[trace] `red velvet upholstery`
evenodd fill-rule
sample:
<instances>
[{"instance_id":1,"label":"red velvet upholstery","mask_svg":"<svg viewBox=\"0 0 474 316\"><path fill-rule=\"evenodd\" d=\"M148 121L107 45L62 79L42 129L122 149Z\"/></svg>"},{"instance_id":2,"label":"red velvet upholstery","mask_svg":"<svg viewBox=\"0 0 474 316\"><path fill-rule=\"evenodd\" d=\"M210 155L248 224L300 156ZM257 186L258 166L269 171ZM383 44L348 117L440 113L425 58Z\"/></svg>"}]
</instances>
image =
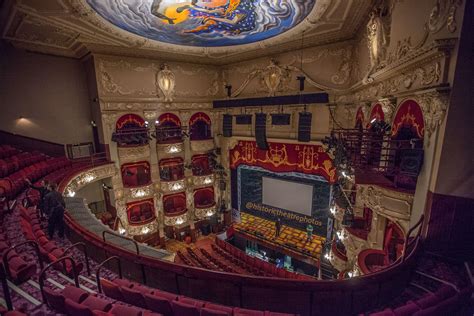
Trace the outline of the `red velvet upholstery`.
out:
<instances>
[{"instance_id":1,"label":"red velvet upholstery","mask_svg":"<svg viewBox=\"0 0 474 316\"><path fill-rule=\"evenodd\" d=\"M172 301L171 304L174 315L187 316L199 316L200 314L200 309L193 305L188 304L178 301Z\"/></svg>"},{"instance_id":2,"label":"red velvet upholstery","mask_svg":"<svg viewBox=\"0 0 474 316\"><path fill-rule=\"evenodd\" d=\"M73 316L93 316L93 312L92 311L88 306L78 303L75 302L69 299L65 299L65 308L67 312L68 315Z\"/></svg>"},{"instance_id":3,"label":"red velvet upholstery","mask_svg":"<svg viewBox=\"0 0 474 316\"><path fill-rule=\"evenodd\" d=\"M184 296L180 296L179 298L179 302L180 302L195 306L196 307L201 308L204 306L205 302L188 297Z\"/></svg>"},{"instance_id":4,"label":"red velvet upholstery","mask_svg":"<svg viewBox=\"0 0 474 316\"><path fill-rule=\"evenodd\" d=\"M64 297L72 300L72 301L80 303L84 301L89 295L86 291L80 288L73 286L66 285L64 289L63 289L61 293Z\"/></svg>"},{"instance_id":5,"label":"red velvet upholstery","mask_svg":"<svg viewBox=\"0 0 474 316\"><path fill-rule=\"evenodd\" d=\"M233 313L233 308L226 306L215 304L210 303L206 303L205 305L205 309L208 311L219 312L224 314L225 315L232 315ZM203 308L202 311L204 310Z\"/></svg>"},{"instance_id":6,"label":"red velvet upholstery","mask_svg":"<svg viewBox=\"0 0 474 316\"><path fill-rule=\"evenodd\" d=\"M103 293L107 296L113 299L121 301L125 301L122 293L118 285L113 282L109 281L105 279L101 279L100 282Z\"/></svg>"},{"instance_id":7,"label":"red velvet upholstery","mask_svg":"<svg viewBox=\"0 0 474 316\"><path fill-rule=\"evenodd\" d=\"M144 294L144 298L148 309L162 314L165 316L173 316L173 313L171 305L171 300L161 296L153 294Z\"/></svg>"},{"instance_id":8,"label":"red velvet upholstery","mask_svg":"<svg viewBox=\"0 0 474 316\"><path fill-rule=\"evenodd\" d=\"M121 291L123 295L124 301L132 305L138 306L144 308L146 308L146 303L142 293L133 289L127 288L120 288Z\"/></svg>"},{"instance_id":9,"label":"red velvet upholstery","mask_svg":"<svg viewBox=\"0 0 474 316\"><path fill-rule=\"evenodd\" d=\"M420 307L417 305L412 301L408 301L405 305L399 307L393 310L393 313L397 316L408 316L412 315L416 312L420 310Z\"/></svg>"},{"instance_id":10,"label":"red velvet upholstery","mask_svg":"<svg viewBox=\"0 0 474 316\"><path fill-rule=\"evenodd\" d=\"M420 308L425 309L432 306L436 305L439 301L442 301L439 298L432 294L429 294L419 299L415 302Z\"/></svg>"},{"instance_id":11,"label":"red velvet upholstery","mask_svg":"<svg viewBox=\"0 0 474 316\"><path fill-rule=\"evenodd\" d=\"M89 296L81 303L84 305L88 307L92 310L95 310L108 311L111 309L112 305L109 301L93 296Z\"/></svg>"},{"instance_id":12,"label":"red velvet upholstery","mask_svg":"<svg viewBox=\"0 0 474 316\"><path fill-rule=\"evenodd\" d=\"M181 215L187 211L186 204L186 198L184 193L180 193L176 194L163 196L163 206L165 214L173 216Z\"/></svg>"},{"instance_id":13,"label":"red velvet upholstery","mask_svg":"<svg viewBox=\"0 0 474 316\"><path fill-rule=\"evenodd\" d=\"M240 308L235 307L237 308L234 308L234 316L264 316L265 313L262 311L252 310Z\"/></svg>"},{"instance_id":14,"label":"red velvet upholstery","mask_svg":"<svg viewBox=\"0 0 474 316\"><path fill-rule=\"evenodd\" d=\"M118 316L141 316L142 311L139 308L128 306L121 305L115 304L110 311L110 314Z\"/></svg>"},{"instance_id":15,"label":"red velvet upholstery","mask_svg":"<svg viewBox=\"0 0 474 316\"><path fill-rule=\"evenodd\" d=\"M46 287L43 288L46 300L49 307L54 310L61 313L66 313L65 305L65 300L64 296L57 292Z\"/></svg>"},{"instance_id":16,"label":"red velvet upholstery","mask_svg":"<svg viewBox=\"0 0 474 316\"><path fill-rule=\"evenodd\" d=\"M223 311L206 308L202 308L201 311L200 316L229 316L233 314L229 313Z\"/></svg>"},{"instance_id":17,"label":"red velvet upholstery","mask_svg":"<svg viewBox=\"0 0 474 316\"><path fill-rule=\"evenodd\" d=\"M138 202L127 203L127 208L128 220L131 225L142 225L151 221L155 219L155 212L153 199L149 199Z\"/></svg>"}]
</instances>

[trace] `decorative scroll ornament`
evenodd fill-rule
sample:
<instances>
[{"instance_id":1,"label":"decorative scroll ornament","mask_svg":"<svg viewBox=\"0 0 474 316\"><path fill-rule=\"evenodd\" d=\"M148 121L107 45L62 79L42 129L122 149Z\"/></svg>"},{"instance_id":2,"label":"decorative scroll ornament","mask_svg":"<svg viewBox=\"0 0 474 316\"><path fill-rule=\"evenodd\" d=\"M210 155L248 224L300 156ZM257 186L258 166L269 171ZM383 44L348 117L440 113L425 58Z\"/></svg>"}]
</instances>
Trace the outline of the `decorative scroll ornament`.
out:
<instances>
[{"instance_id":1,"label":"decorative scroll ornament","mask_svg":"<svg viewBox=\"0 0 474 316\"><path fill-rule=\"evenodd\" d=\"M273 59L271 59L270 65L264 70L263 74L263 78L268 90L269 94L269 96L274 96L281 82L282 77L283 73L283 69L277 65L277 62Z\"/></svg>"},{"instance_id":2,"label":"decorative scroll ornament","mask_svg":"<svg viewBox=\"0 0 474 316\"><path fill-rule=\"evenodd\" d=\"M216 206L211 206L213 207L201 208L195 208L195 217L198 219L205 219L205 218L213 216L216 212Z\"/></svg>"},{"instance_id":3,"label":"decorative scroll ornament","mask_svg":"<svg viewBox=\"0 0 474 316\"><path fill-rule=\"evenodd\" d=\"M165 102L172 102L175 91L175 77L174 73L170 70L168 65L165 62L163 65L162 63L160 70L157 74L157 83L165 98Z\"/></svg>"},{"instance_id":4,"label":"decorative scroll ornament","mask_svg":"<svg viewBox=\"0 0 474 316\"><path fill-rule=\"evenodd\" d=\"M387 122L391 122L394 111L396 107L396 99L392 98L389 98L380 100L378 101L381 103L383 112L384 112L385 121Z\"/></svg>"},{"instance_id":5,"label":"decorative scroll ornament","mask_svg":"<svg viewBox=\"0 0 474 316\"><path fill-rule=\"evenodd\" d=\"M429 141L431 136L441 124L444 118L448 104L448 95L437 92L431 92L418 96L418 102L422 109L425 122L425 132L427 136L428 143L426 144L429 146Z\"/></svg>"},{"instance_id":6,"label":"decorative scroll ornament","mask_svg":"<svg viewBox=\"0 0 474 316\"><path fill-rule=\"evenodd\" d=\"M435 5L432 9L430 15L427 25L429 32L435 33L439 31L446 25L448 31L452 33L456 31L457 27L455 17L456 12L458 6L462 4L462 0L437 0Z\"/></svg>"}]
</instances>

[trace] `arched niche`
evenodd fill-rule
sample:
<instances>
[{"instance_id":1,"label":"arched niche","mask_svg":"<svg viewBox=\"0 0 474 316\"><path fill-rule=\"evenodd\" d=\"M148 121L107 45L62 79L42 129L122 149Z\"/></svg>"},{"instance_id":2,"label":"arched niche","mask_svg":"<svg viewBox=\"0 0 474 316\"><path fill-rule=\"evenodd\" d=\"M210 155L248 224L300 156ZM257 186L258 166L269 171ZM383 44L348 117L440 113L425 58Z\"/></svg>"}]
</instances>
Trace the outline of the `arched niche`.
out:
<instances>
[{"instance_id":1,"label":"arched niche","mask_svg":"<svg viewBox=\"0 0 474 316\"><path fill-rule=\"evenodd\" d=\"M163 181L175 181L180 180L184 178L184 165L182 157L176 157L174 158L162 159L159 161L159 165L160 179Z\"/></svg>"},{"instance_id":2,"label":"arched niche","mask_svg":"<svg viewBox=\"0 0 474 316\"><path fill-rule=\"evenodd\" d=\"M186 195L183 191L179 193L173 194L163 196L163 208L165 215L170 216L178 216L183 214L187 212L186 199Z\"/></svg>"},{"instance_id":3,"label":"arched niche","mask_svg":"<svg viewBox=\"0 0 474 316\"><path fill-rule=\"evenodd\" d=\"M165 113L160 115L158 119L155 123L156 135L157 142L161 144L182 142L182 125L180 120L176 114L170 113Z\"/></svg>"},{"instance_id":4,"label":"arched niche","mask_svg":"<svg viewBox=\"0 0 474 316\"><path fill-rule=\"evenodd\" d=\"M208 115L202 112L198 112L191 116L189 122L189 126L190 138L193 142L193 140L206 140L212 138L211 121Z\"/></svg>"},{"instance_id":5,"label":"arched niche","mask_svg":"<svg viewBox=\"0 0 474 316\"><path fill-rule=\"evenodd\" d=\"M124 147L145 145L149 143L148 133L146 123L144 119L138 115L134 114L127 114L120 117L116 122L115 131L112 136L112 141L118 142L118 146Z\"/></svg>"},{"instance_id":6,"label":"arched niche","mask_svg":"<svg viewBox=\"0 0 474 316\"><path fill-rule=\"evenodd\" d=\"M204 188L200 188L195 190L194 193L194 206L197 208L206 208L211 207L215 205L214 191L214 187L206 187Z\"/></svg>"}]
</instances>

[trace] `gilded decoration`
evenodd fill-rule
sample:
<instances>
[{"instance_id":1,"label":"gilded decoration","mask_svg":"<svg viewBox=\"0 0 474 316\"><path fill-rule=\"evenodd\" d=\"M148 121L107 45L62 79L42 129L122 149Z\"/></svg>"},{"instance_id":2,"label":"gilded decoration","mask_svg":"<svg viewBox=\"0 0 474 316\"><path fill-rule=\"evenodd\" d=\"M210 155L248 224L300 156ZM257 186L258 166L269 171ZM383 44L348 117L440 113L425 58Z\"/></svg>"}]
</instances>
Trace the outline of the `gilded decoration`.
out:
<instances>
[{"instance_id":1,"label":"gilded decoration","mask_svg":"<svg viewBox=\"0 0 474 316\"><path fill-rule=\"evenodd\" d=\"M170 182L165 181L161 181L160 184L161 191L164 193L177 192L183 191L186 188L185 179L180 179L182 180L174 181L168 181Z\"/></svg>"},{"instance_id":2,"label":"gilded decoration","mask_svg":"<svg viewBox=\"0 0 474 316\"><path fill-rule=\"evenodd\" d=\"M211 207L201 208L195 208L195 217L198 219L204 219L214 215L216 212L216 207L215 205Z\"/></svg>"},{"instance_id":3,"label":"gilded decoration","mask_svg":"<svg viewBox=\"0 0 474 316\"><path fill-rule=\"evenodd\" d=\"M178 226L188 221L188 213L186 213L181 215L172 217L170 216L164 215L164 224L167 226Z\"/></svg>"},{"instance_id":4,"label":"gilded decoration","mask_svg":"<svg viewBox=\"0 0 474 316\"><path fill-rule=\"evenodd\" d=\"M117 174L117 170L114 164L107 164L84 171L80 173L73 178L69 180L69 181L65 186L64 193L69 196L74 196L76 192L85 186L91 183L107 178L115 176Z\"/></svg>"},{"instance_id":5,"label":"gilded decoration","mask_svg":"<svg viewBox=\"0 0 474 316\"><path fill-rule=\"evenodd\" d=\"M127 191L127 196L132 199L141 199L152 196L154 192L153 188L153 184L151 184L146 186L135 188L123 189Z\"/></svg>"},{"instance_id":6,"label":"gilded decoration","mask_svg":"<svg viewBox=\"0 0 474 316\"><path fill-rule=\"evenodd\" d=\"M158 154L160 155L162 153L166 154L171 155L182 153L184 149L183 146L183 142L178 142L180 143L166 144L158 144L156 145Z\"/></svg>"},{"instance_id":7,"label":"gilded decoration","mask_svg":"<svg viewBox=\"0 0 474 316\"><path fill-rule=\"evenodd\" d=\"M160 67L160 71L157 72L156 79L158 86L160 90L163 94L165 99L164 101L167 102L172 102L173 100L173 96L175 92L175 87L176 81L174 73L169 68L168 64L165 63Z\"/></svg>"},{"instance_id":8,"label":"gilded decoration","mask_svg":"<svg viewBox=\"0 0 474 316\"><path fill-rule=\"evenodd\" d=\"M208 186L213 184L214 182L214 175L209 175L205 176L193 176L193 182L194 186Z\"/></svg>"},{"instance_id":9,"label":"gilded decoration","mask_svg":"<svg viewBox=\"0 0 474 316\"><path fill-rule=\"evenodd\" d=\"M206 152L210 151L215 148L214 143L214 139L209 139L207 140L194 140L190 141L191 146L191 150L194 152Z\"/></svg>"},{"instance_id":10,"label":"gilded decoration","mask_svg":"<svg viewBox=\"0 0 474 316\"><path fill-rule=\"evenodd\" d=\"M118 147L118 153L121 163L130 162L134 162L149 159L150 155L150 148L148 144L141 146L122 147Z\"/></svg>"},{"instance_id":11,"label":"gilded decoration","mask_svg":"<svg viewBox=\"0 0 474 316\"><path fill-rule=\"evenodd\" d=\"M128 235L134 236L141 235L145 235L157 232L158 230L158 223L155 219L151 222L143 225L127 225L126 230Z\"/></svg>"},{"instance_id":12,"label":"gilded decoration","mask_svg":"<svg viewBox=\"0 0 474 316\"><path fill-rule=\"evenodd\" d=\"M448 98L449 94L445 92L434 91L430 91L430 92L418 95L416 99L423 111L423 115L425 123L425 131L428 137L428 145L430 144L429 140L431 136L438 128L442 123L444 119L449 100Z\"/></svg>"},{"instance_id":13,"label":"gilded decoration","mask_svg":"<svg viewBox=\"0 0 474 316\"><path fill-rule=\"evenodd\" d=\"M374 185L358 185L357 198L366 206L373 210L375 212L383 216L396 220L409 220L414 197L413 194L391 190Z\"/></svg>"}]
</instances>

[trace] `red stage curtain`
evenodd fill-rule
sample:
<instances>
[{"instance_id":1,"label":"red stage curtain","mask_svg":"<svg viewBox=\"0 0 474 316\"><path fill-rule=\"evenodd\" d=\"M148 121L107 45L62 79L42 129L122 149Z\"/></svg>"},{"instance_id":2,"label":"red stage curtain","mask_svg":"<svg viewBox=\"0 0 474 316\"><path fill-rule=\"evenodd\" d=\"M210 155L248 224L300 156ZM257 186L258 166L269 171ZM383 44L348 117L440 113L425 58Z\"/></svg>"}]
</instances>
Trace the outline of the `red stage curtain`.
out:
<instances>
[{"instance_id":1,"label":"red stage curtain","mask_svg":"<svg viewBox=\"0 0 474 316\"><path fill-rule=\"evenodd\" d=\"M241 164L256 166L275 172L296 172L319 175L324 177L330 183L335 183L336 179L336 170L332 163L332 160L320 145L294 144L269 142L269 149L266 151L258 149L255 141L239 141L237 145L230 151L230 162L231 168L235 169Z\"/></svg>"}]
</instances>

